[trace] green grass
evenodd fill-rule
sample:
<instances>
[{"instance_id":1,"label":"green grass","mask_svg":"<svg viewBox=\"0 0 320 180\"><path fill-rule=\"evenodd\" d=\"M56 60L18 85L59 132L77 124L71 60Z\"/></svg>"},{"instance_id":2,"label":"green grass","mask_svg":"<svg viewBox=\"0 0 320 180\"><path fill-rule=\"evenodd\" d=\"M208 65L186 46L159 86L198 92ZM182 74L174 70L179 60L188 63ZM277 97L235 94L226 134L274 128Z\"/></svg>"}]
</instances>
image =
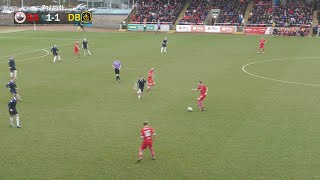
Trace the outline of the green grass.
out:
<instances>
[{"instance_id":1,"label":"green grass","mask_svg":"<svg viewBox=\"0 0 320 180\"><path fill-rule=\"evenodd\" d=\"M318 52L319 39L267 37L267 53L256 55L259 36L215 36L215 35L167 34L167 35L143 34L143 33L69 33L69 32L25 32L2 34L0 36L1 56L50 47L55 44L60 45L63 63L52 64L52 55L37 59L26 60L47 54L42 50L15 56L18 70L18 85L24 100L17 105L23 129L13 129L9 127L7 104L11 97L8 91L4 86L8 79L7 57L0 57L0 179L320 179L320 151L319 136L320 134L319 110L320 87L303 86L260 79L246 74L241 70L242 66L251 62L278 58L319 57L319 59L288 59L283 61L265 62L246 67L249 72L271 78L304 83L320 84L320 57ZM148 119L158 134L154 145L157 159L156 161L151 160L149 151L145 151L143 162L136 163L139 145L139 130L142 127L142 122ZM151 93L144 95L143 100L138 101L131 87L140 75L146 76L149 68L154 67L157 84ZM196 99L200 93L190 91L196 87L198 80L203 80L210 90L204 103L208 111L187 113L186 108L189 105L196 109ZM93 56L73 59L72 51L74 40L87 37ZM121 73L121 83L114 83L114 73L111 65L115 57L119 57L124 67ZM168 54L160 54L161 41L164 36L168 37Z\"/></svg>"}]
</instances>

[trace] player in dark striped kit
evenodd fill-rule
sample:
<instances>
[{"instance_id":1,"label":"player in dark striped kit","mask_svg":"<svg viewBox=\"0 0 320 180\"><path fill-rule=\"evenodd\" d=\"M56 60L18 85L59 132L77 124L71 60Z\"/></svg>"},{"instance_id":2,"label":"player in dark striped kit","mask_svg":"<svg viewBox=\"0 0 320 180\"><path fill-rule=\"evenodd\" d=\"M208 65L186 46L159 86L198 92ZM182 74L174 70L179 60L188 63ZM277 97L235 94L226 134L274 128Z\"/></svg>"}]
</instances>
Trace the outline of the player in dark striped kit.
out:
<instances>
[{"instance_id":1,"label":"player in dark striped kit","mask_svg":"<svg viewBox=\"0 0 320 180\"><path fill-rule=\"evenodd\" d=\"M167 42L167 37L165 37L162 42L161 54L162 53L164 53L162 52L167 53L167 51L166 51L168 40Z\"/></svg>"},{"instance_id":2,"label":"player in dark striped kit","mask_svg":"<svg viewBox=\"0 0 320 180\"><path fill-rule=\"evenodd\" d=\"M144 89L144 87L146 83L146 81L143 77L142 75L139 80L137 82L138 90L136 94L138 95L138 100L140 100Z\"/></svg>"},{"instance_id":3,"label":"player in dark striped kit","mask_svg":"<svg viewBox=\"0 0 320 180\"><path fill-rule=\"evenodd\" d=\"M21 128L20 123L19 115L16 108L17 102L17 101L16 97L13 97L8 104L9 111L10 117L10 125L11 127L15 127L14 124L14 115L16 118L16 122L17 128Z\"/></svg>"},{"instance_id":4,"label":"player in dark striped kit","mask_svg":"<svg viewBox=\"0 0 320 180\"><path fill-rule=\"evenodd\" d=\"M16 83L14 82L14 78L10 78L12 79L6 84L6 88L8 88L11 94L15 96L15 98L16 96L18 100L22 100L20 96L17 92L17 88L18 90Z\"/></svg>"},{"instance_id":5,"label":"player in dark striped kit","mask_svg":"<svg viewBox=\"0 0 320 180\"><path fill-rule=\"evenodd\" d=\"M8 62L9 66L10 73L10 77L13 78L17 79L17 71L15 62L14 57L15 56L11 55Z\"/></svg>"},{"instance_id":6,"label":"player in dark striped kit","mask_svg":"<svg viewBox=\"0 0 320 180\"><path fill-rule=\"evenodd\" d=\"M60 59L59 51L56 45L54 45L51 49L51 53L52 53L54 57L53 62L55 63L58 56L59 62L61 62L61 57Z\"/></svg>"},{"instance_id":7,"label":"player in dark striped kit","mask_svg":"<svg viewBox=\"0 0 320 180\"><path fill-rule=\"evenodd\" d=\"M84 26L82 22L78 21L77 31L85 31Z\"/></svg>"},{"instance_id":8,"label":"player in dark striped kit","mask_svg":"<svg viewBox=\"0 0 320 180\"><path fill-rule=\"evenodd\" d=\"M86 50L91 57L91 52L89 50L88 45L88 41L86 39L85 37L82 43L82 47L84 51L84 57L86 54Z\"/></svg>"}]
</instances>

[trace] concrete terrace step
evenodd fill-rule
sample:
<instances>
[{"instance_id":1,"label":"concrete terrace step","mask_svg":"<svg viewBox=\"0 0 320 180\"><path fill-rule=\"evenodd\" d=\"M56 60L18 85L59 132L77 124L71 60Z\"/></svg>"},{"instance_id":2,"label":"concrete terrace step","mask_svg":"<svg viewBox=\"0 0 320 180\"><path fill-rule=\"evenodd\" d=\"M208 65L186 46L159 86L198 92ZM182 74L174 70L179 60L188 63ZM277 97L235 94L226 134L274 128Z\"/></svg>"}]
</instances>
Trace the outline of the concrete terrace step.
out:
<instances>
[{"instance_id":1,"label":"concrete terrace step","mask_svg":"<svg viewBox=\"0 0 320 180\"><path fill-rule=\"evenodd\" d=\"M250 14L254 4L252 3L254 2L250 1L247 7L244 15L244 19L245 23L247 23L250 16Z\"/></svg>"},{"instance_id":2,"label":"concrete terrace step","mask_svg":"<svg viewBox=\"0 0 320 180\"><path fill-rule=\"evenodd\" d=\"M319 24L318 15L319 10L315 10L313 13L313 23L314 25L318 25Z\"/></svg>"},{"instance_id":3,"label":"concrete terrace step","mask_svg":"<svg viewBox=\"0 0 320 180\"><path fill-rule=\"evenodd\" d=\"M188 0L185 5L183 9L181 11L178 17L177 18L177 19L174 25L178 25L179 24L179 20L183 18L185 13L186 12L188 7L189 7L190 3L191 0Z\"/></svg>"},{"instance_id":4,"label":"concrete terrace step","mask_svg":"<svg viewBox=\"0 0 320 180\"><path fill-rule=\"evenodd\" d=\"M97 23L105 23L103 22L110 23L118 23L118 24L122 23L122 21L128 16L126 15L95 15L94 17L94 21L92 22Z\"/></svg>"},{"instance_id":5,"label":"concrete terrace step","mask_svg":"<svg viewBox=\"0 0 320 180\"><path fill-rule=\"evenodd\" d=\"M104 27L115 28L119 28L119 26L127 16L128 15L95 15L93 21L93 27Z\"/></svg>"}]
</instances>

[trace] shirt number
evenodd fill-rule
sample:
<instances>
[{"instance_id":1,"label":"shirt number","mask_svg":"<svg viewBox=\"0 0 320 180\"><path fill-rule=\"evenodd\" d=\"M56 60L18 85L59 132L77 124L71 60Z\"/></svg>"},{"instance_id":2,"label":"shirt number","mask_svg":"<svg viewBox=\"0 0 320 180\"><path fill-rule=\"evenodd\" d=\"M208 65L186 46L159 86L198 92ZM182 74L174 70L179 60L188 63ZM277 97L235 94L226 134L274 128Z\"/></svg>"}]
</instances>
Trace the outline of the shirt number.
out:
<instances>
[{"instance_id":1,"label":"shirt number","mask_svg":"<svg viewBox=\"0 0 320 180\"><path fill-rule=\"evenodd\" d=\"M151 131L150 130L146 130L145 132L144 130L145 137L150 137L151 135Z\"/></svg>"}]
</instances>

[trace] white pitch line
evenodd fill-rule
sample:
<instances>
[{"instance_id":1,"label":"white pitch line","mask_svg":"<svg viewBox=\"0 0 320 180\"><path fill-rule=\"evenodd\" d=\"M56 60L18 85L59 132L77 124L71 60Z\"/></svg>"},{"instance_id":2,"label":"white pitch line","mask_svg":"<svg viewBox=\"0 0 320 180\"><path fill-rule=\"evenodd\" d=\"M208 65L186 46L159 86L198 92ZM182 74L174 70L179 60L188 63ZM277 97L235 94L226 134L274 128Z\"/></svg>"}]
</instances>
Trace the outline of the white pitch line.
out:
<instances>
[{"instance_id":1,"label":"white pitch line","mask_svg":"<svg viewBox=\"0 0 320 180\"><path fill-rule=\"evenodd\" d=\"M39 59L47 56L51 53L47 50L43 49L40 50L47 52L46 53L45 55L44 55L32 58L29 58L16 61L17 62L21 62L35 59ZM0 62L0 64L6 63L8 62Z\"/></svg>"},{"instance_id":2,"label":"white pitch line","mask_svg":"<svg viewBox=\"0 0 320 180\"><path fill-rule=\"evenodd\" d=\"M33 50L20 53L14 54L12 55L19 55L26 54L34 52L40 51L43 49L35 49L37 50ZM8 56L1 56L0 59L5 58L7 58L11 55L6 55Z\"/></svg>"},{"instance_id":3,"label":"white pitch line","mask_svg":"<svg viewBox=\"0 0 320 180\"><path fill-rule=\"evenodd\" d=\"M0 31L1 36L3 34L8 34L13 33L24 32L28 30L5 30L1 32Z\"/></svg>"},{"instance_id":4,"label":"white pitch line","mask_svg":"<svg viewBox=\"0 0 320 180\"><path fill-rule=\"evenodd\" d=\"M30 53L45 50L43 49L47 49L52 48L50 47L48 48L44 48L28 51L26 51L21 53L13 54L14 56L19 55L27 54ZM65 46L73 44L74 43L66 43L68 44L64 44L57 47L60 47ZM1 56L0 59L7 58L11 55L6 55L8 56Z\"/></svg>"},{"instance_id":5,"label":"white pitch line","mask_svg":"<svg viewBox=\"0 0 320 180\"><path fill-rule=\"evenodd\" d=\"M320 85L318 84L301 83L301 82L288 81L277 79L270 78L254 74L247 71L246 68L247 67L251 65L260 63L276 61L292 60L307 59L319 59L320 57L302 57L298 58L289 58L275 59L260 61L258 61L250 63L247 64L242 67L242 71L249 75L250 75L257 78L273 81L278 82L290 84L303 85L305 86L320 87Z\"/></svg>"},{"instance_id":6,"label":"white pitch line","mask_svg":"<svg viewBox=\"0 0 320 180\"><path fill-rule=\"evenodd\" d=\"M3 36L0 35L0 38L3 39L19 39L17 38L25 39L34 39L49 40L63 40L67 41L68 39L68 41L73 40L79 40L76 38L72 39L60 38L45 38L31 37L20 37L16 36L10 37L11 36L7 37Z\"/></svg>"}]
</instances>

